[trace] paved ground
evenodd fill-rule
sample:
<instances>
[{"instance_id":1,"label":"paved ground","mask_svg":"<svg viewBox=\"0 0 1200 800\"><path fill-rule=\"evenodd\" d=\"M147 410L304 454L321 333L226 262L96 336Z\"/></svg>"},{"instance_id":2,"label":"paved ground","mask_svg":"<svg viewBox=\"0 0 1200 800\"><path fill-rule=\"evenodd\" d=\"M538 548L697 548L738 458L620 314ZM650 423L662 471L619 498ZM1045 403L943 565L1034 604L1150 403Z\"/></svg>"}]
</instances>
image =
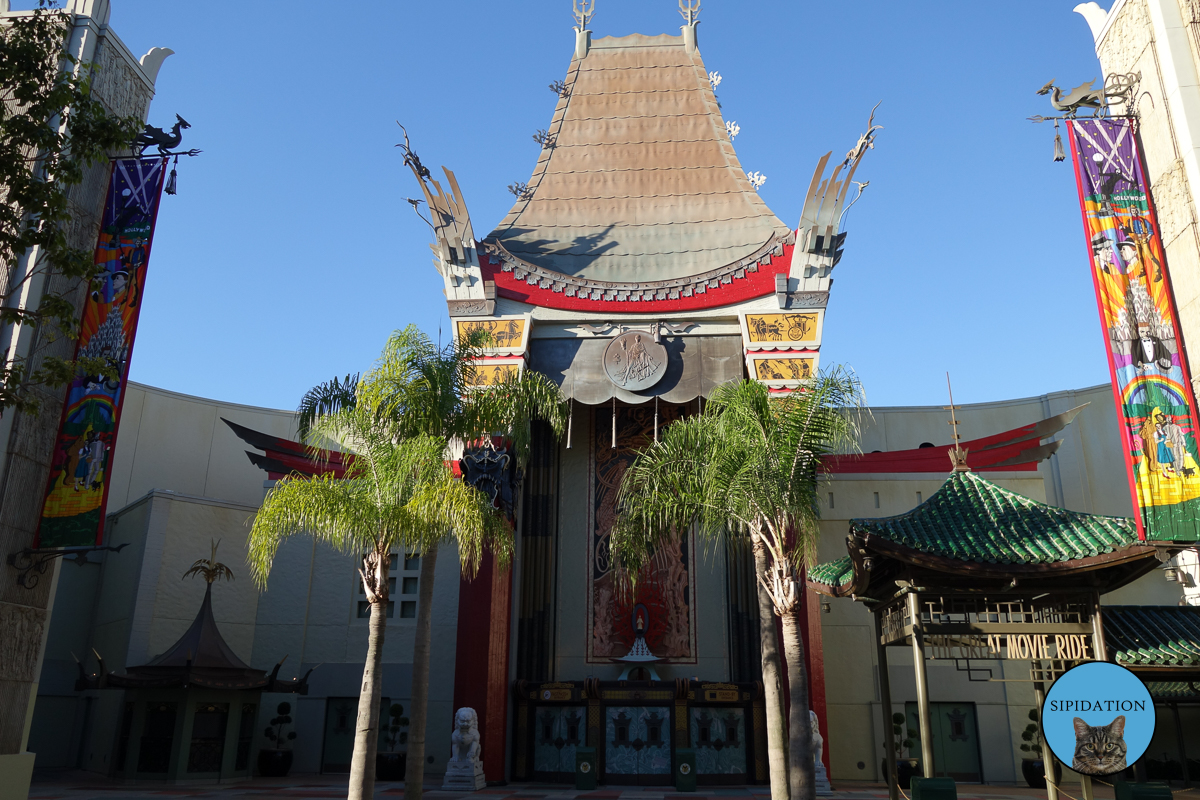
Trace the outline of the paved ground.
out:
<instances>
[{"instance_id":1,"label":"paved ground","mask_svg":"<svg viewBox=\"0 0 1200 800\"><path fill-rule=\"evenodd\" d=\"M173 797L221 800L275 797L291 800L323 800L346 797L347 778L331 776L303 776L281 779L259 779L231 784L182 786L170 784L124 784L87 773L75 772L50 776L36 776L29 795L30 800L166 800ZM542 784L511 784L470 794L427 790L424 795L430 800L458 800L463 797L479 800L674 800L737 797L769 798L769 789L764 786L738 787L702 787L694 794L682 794L665 787L602 787L597 791L580 792L571 787ZM1046 791L1014 786L984 786L967 784L958 786L958 800L1026 800L1046 797ZM889 796L883 784L859 782L839 782L835 787L835 800L884 800ZM376 797L385 800L403 797L403 782L379 782L376 787ZM1175 800L1200 800L1200 791L1176 789ZM1113 789L1098 784L1095 789L1095 800L1113 800ZM1063 786L1064 800L1082 800L1076 784Z\"/></svg>"}]
</instances>

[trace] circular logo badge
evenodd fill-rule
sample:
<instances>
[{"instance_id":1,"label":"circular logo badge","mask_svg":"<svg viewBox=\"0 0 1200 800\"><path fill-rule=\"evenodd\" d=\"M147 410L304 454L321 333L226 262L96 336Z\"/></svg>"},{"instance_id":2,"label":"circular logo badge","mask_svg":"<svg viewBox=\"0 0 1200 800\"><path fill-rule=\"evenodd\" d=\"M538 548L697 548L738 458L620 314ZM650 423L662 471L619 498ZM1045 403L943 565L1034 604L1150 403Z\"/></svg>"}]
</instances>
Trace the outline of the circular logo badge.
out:
<instances>
[{"instance_id":1,"label":"circular logo badge","mask_svg":"<svg viewBox=\"0 0 1200 800\"><path fill-rule=\"evenodd\" d=\"M615 338L605 350L604 365L607 376L616 385L628 391L637 391L649 388L658 383L665 374L667 362L667 352L665 346L654 341L653 333L642 331L629 331Z\"/></svg>"},{"instance_id":2,"label":"circular logo badge","mask_svg":"<svg viewBox=\"0 0 1200 800\"><path fill-rule=\"evenodd\" d=\"M1052 752L1063 764L1080 773L1095 776L1113 775L1134 764L1146 751L1154 734L1156 714L1152 698L1144 683L1124 667L1105 662L1087 662L1072 668L1056 680L1047 694L1039 723Z\"/></svg>"},{"instance_id":3,"label":"circular logo badge","mask_svg":"<svg viewBox=\"0 0 1200 800\"><path fill-rule=\"evenodd\" d=\"M690 774L691 770L691 765L687 763L682 763L679 767L680 773L684 775Z\"/></svg>"},{"instance_id":4,"label":"circular logo badge","mask_svg":"<svg viewBox=\"0 0 1200 800\"><path fill-rule=\"evenodd\" d=\"M585 761L580 763L579 768L581 773L586 773L590 772L591 768L590 762Z\"/></svg>"},{"instance_id":5,"label":"circular logo badge","mask_svg":"<svg viewBox=\"0 0 1200 800\"><path fill-rule=\"evenodd\" d=\"M552 696L552 692L549 690L543 690L542 696L544 700L550 700Z\"/></svg>"}]
</instances>

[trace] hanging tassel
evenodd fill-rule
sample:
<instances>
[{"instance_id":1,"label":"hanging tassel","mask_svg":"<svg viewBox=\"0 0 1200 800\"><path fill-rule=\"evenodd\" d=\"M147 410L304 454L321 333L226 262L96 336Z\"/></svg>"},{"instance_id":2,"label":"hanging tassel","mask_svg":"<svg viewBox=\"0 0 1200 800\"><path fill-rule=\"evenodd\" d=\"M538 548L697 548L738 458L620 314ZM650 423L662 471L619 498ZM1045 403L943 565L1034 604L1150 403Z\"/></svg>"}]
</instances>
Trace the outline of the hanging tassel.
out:
<instances>
[{"instance_id":1,"label":"hanging tassel","mask_svg":"<svg viewBox=\"0 0 1200 800\"><path fill-rule=\"evenodd\" d=\"M654 428L654 443L657 444L658 440L659 408L659 399L657 395L655 399Z\"/></svg>"},{"instance_id":2,"label":"hanging tassel","mask_svg":"<svg viewBox=\"0 0 1200 800\"><path fill-rule=\"evenodd\" d=\"M178 163L178 155L176 155L164 189L165 193L173 196L177 194L177 172L176 168Z\"/></svg>"},{"instance_id":3,"label":"hanging tassel","mask_svg":"<svg viewBox=\"0 0 1200 800\"><path fill-rule=\"evenodd\" d=\"M1053 162L1061 162L1065 160L1065 150L1059 130L1059 121L1055 119L1054 159L1053 157Z\"/></svg>"},{"instance_id":4,"label":"hanging tassel","mask_svg":"<svg viewBox=\"0 0 1200 800\"><path fill-rule=\"evenodd\" d=\"M572 428L573 416L573 397L569 401L569 412L566 441L566 449L571 449Z\"/></svg>"},{"instance_id":5,"label":"hanging tassel","mask_svg":"<svg viewBox=\"0 0 1200 800\"><path fill-rule=\"evenodd\" d=\"M612 401L612 431L611 448L616 450L617 444L617 435L615 398L614 394Z\"/></svg>"}]
</instances>

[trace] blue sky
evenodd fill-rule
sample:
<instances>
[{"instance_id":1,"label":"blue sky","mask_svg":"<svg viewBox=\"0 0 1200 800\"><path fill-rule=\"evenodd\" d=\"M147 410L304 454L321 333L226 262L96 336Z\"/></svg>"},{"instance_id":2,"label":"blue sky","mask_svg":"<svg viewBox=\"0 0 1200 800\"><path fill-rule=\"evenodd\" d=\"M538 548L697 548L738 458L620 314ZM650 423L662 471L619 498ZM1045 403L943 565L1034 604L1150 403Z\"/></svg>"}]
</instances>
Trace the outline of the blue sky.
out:
<instances>
[{"instance_id":1,"label":"blue sky","mask_svg":"<svg viewBox=\"0 0 1200 800\"><path fill-rule=\"evenodd\" d=\"M574 44L570 2L345 3L112 0L112 26L137 55L157 45L177 51L162 67L150 121L165 126L178 112L193 125L184 143L205 153L180 165L179 194L163 200L132 367L132 380L180 392L269 407L293 408L304 390L322 380L369 366L390 331L413 322L434 336L449 331L440 281L430 263L428 230L404 201L419 192L396 147L403 121L424 164L456 171L478 236L492 229L512 203L506 184L528 179L539 150L531 135L548 124L556 99L546 86L565 75ZM1025 119L1052 111L1036 90L1052 78L1068 88L1101 75L1086 24L1070 10L1078 0L1015 0L1011 2L743 2L704 0L699 35L704 63L724 76L718 91L726 118L741 125L735 146L744 167L769 176L760 193L782 219L794 227L815 161L829 149L840 155L854 143L876 101L882 133L858 174L872 185L847 218L846 255L837 269L824 335L823 360L855 367L873 405L945 404L945 372L949 370L958 403L998 400L1104 383L1108 377L1071 167L1051 162L1053 129ZM593 36L679 32L676 0L598 0Z\"/></svg>"}]
</instances>

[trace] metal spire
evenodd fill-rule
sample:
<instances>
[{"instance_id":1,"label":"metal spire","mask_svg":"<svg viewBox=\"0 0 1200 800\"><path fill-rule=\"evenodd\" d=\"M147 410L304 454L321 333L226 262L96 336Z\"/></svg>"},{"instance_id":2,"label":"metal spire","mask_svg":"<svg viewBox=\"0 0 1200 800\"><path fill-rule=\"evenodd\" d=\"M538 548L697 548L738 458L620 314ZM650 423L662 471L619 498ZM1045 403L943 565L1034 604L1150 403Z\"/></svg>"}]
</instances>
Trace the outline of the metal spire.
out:
<instances>
[{"instance_id":1,"label":"metal spire","mask_svg":"<svg viewBox=\"0 0 1200 800\"><path fill-rule=\"evenodd\" d=\"M946 373L950 405L944 408L951 411L951 420L948 424L952 425L953 433L953 445L948 453L952 464L952 472L966 472L970 471L967 461L967 450L958 445L961 438L958 432L958 424L955 412L959 407L954 404L949 372Z\"/></svg>"}]
</instances>

